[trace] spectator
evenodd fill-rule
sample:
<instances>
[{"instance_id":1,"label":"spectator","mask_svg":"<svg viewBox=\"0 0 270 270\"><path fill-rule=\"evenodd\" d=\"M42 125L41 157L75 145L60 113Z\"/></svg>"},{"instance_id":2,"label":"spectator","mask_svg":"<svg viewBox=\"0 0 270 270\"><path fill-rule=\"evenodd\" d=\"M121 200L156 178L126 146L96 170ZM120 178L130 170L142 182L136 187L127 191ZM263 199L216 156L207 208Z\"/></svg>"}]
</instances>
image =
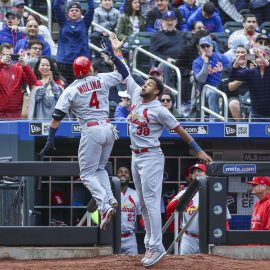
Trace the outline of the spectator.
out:
<instances>
[{"instance_id":1,"label":"spectator","mask_svg":"<svg viewBox=\"0 0 270 270\"><path fill-rule=\"evenodd\" d=\"M29 42L33 40L37 40L41 41L44 45L42 52L42 56L51 56L51 50L49 45L41 35L38 35L39 27L38 29L38 24L35 20L31 20L27 22L26 27L27 36L24 38L18 41L16 45L14 50L15 52L16 53L27 50L29 46Z\"/></svg>"},{"instance_id":2,"label":"spectator","mask_svg":"<svg viewBox=\"0 0 270 270\"><path fill-rule=\"evenodd\" d=\"M183 18L181 14L178 10L174 8L170 5L169 4L168 0L156 0L156 7L151 10L147 13L146 20L146 31L149 32L155 32L161 29L162 29L162 14L167 11L174 11L175 13L176 19L177 21L176 28L180 30L183 20Z\"/></svg>"},{"instance_id":3,"label":"spectator","mask_svg":"<svg viewBox=\"0 0 270 270\"><path fill-rule=\"evenodd\" d=\"M119 91L118 94L121 98L121 100L117 107L116 108L114 115L114 120L117 121L121 121L126 120L128 115L129 115L131 108L131 98L127 91Z\"/></svg>"},{"instance_id":4,"label":"spectator","mask_svg":"<svg viewBox=\"0 0 270 270\"><path fill-rule=\"evenodd\" d=\"M241 36L239 35L244 35L249 41L249 49L252 48L253 48L256 39L259 34L259 33L256 32L256 30L258 26L256 16L252 14L247 14L249 15L244 16L243 27L243 29L237 30L233 32L230 36L228 40L228 44L229 48L231 48L232 42L235 38Z\"/></svg>"},{"instance_id":5,"label":"spectator","mask_svg":"<svg viewBox=\"0 0 270 270\"><path fill-rule=\"evenodd\" d=\"M193 61L192 68L195 78L198 83L198 88L201 89L206 84L208 84L215 87L219 87L221 83L221 73L224 68L229 66L229 61L227 57L219 53L213 52L213 46L212 41L210 37L202 37L199 42L201 56L198 57ZM218 94L212 90L207 89L206 93L206 97L208 102L209 109L218 114L219 110ZM209 121L213 121L217 118L211 115L210 116Z\"/></svg>"},{"instance_id":6,"label":"spectator","mask_svg":"<svg viewBox=\"0 0 270 270\"><path fill-rule=\"evenodd\" d=\"M2 28L2 26L4 23L6 13L11 11L11 6L12 0L0 0L0 31Z\"/></svg>"},{"instance_id":7,"label":"spectator","mask_svg":"<svg viewBox=\"0 0 270 270\"><path fill-rule=\"evenodd\" d=\"M154 33L151 39L150 52L164 59L170 63L175 63L178 58L179 58L182 51L187 41L191 38L190 34L186 32L182 32L176 29L177 21L176 13L170 10L163 13L162 18L162 30L158 32ZM167 65L161 64L160 67L163 73L164 77L164 81L166 85L174 87L173 82L171 82L171 73L170 69Z\"/></svg>"},{"instance_id":8,"label":"spectator","mask_svg":"<svg viewBox=\"0 0 270 270\"><path fill-rule=\"evenodd\" d=\"M256 47L263 46L269 46L270 44L270 38L263 34L259 34L256 39L255 42L256 40Z\"/></svg>"},{"instance_id":9,"label":"spectator","mask_svg":"<svg viewBox=\"0 0 270 270\"><path fill-rule=\"evenodd\" d=\"M42 56L42 52L44 45L41 41L37 40L33 40L29 42L28 46L28 50L24 57L25 62L30 65L31 69L34 70L34 68L38 61Z\"/></svg>"},{"instance_id":10,"label":"spectator","mask_svg":"<svg viewBox=\"0 0 270 270\"><path fill-rule=\"evenodd\" d=\"M270 3L268 0L260 1L256 0L258 1L252 0L254 1L250 1L250 5L249 7L251 12L256 16L258 23L258 25L260 25L264 22L269 21L270 15Z\"/></svg>"},{"instance_id":11,"label":"spectator","mask_svg":"<svg viewBox=\"0 0 270 270\"><path fill-rule=\"evenodd\" d=\"M72 83L75 78L73 73L72 64L75 59L79 56L85 56L91 59L91 54L88 43L89 42L88 31L93 19L94 7L93 0L88 0L88 9L82 19L82 10L81 6L79 2L72 2L68 4L67 11L67 18L61 7L65 1L63 0L54 0L54 11L60 27L58 42L58 49L56 59L57 64L59 69L61 73L65 78L68 84Z\"/></svg>"},{"instance_id":12,"label":"spectator","mask_svg":"<svg viewBox=\"0 0 270 270\"><path fill-rule=\"evenodd\" d=\"M59 98L63 91L64 87L64 83L61 78L55 62L51 58L47 57L40 57L34 69L34 72L38 80L35 88L31 91L30 98L28 119L32 120L33 119L50 119L53 112L56 104Z\"/></svg>"},{"instance_id":13,"label":"spectator","mask_svg":"<svg viewBox=\"0 0 270 270\"><path fill-rule=\"evenodd\" d=\"M196 215L188 228L184 233L182 237L179 252L181 255L185 255L196 254L200 253L199 242L199 227L198 214L197 210L199 206L199 192L197 192L187 206L183 212L180 227L183 228L191 218L194 215ZM194 166L190 167L190 171L191 177L189 184L190 184L199 176L206 176L206 166L203 164L195 164ZM179 193L174 197L167 207L167 213L173 213L175 210L179 200L182 197L186 190L181 188ZM226 223L226 228L229 229L229 222L228 220L232 218L227 207L226 209L226 214L227 218Z\"/></svg>"},{"instance_id":14,"label":"spectator","mask_svg":"<svg viewBox=\"0 0 270 270\"><path fill-rule=\"evenodd\" d=\"M223 32L223 28L221 19L218 11L215 7L215 6L212 2L208 2L203 5L203 7L199 7L189 18L187 22L188 28L190 31L192 26L196 21L201 21L204 25L207 30L211 33L212 32Z\"/></svg>"},{"instance_id":15,"label":"spectator","mask_svg":"<svg viewBox=\"0 0 270 270\"><path fill-rule=\"evenodd\" d=\"M113 8L113 0L101 0L101 3L99 7L95 8L93 22L94 22L103 27L109 30L114 32L115 26L116 28L117 21L120 15L120 12L115 8ZM101 36L102 38L103 32L103 31L98 28L94 28L92 33L91 36L91 43L95 44L96 46L100 46Z\"/></svg>"},{"instance_id":16,"label":"spectator","mask_svg":"<svg viewBox=\"0 0 270 270\"><path fill-rule=\"evenodd\" d=\"M204 30L205 30L205 28L204 24L200 21L196 21L196 23L195 21L191 27L191 30L193 34L194 34L199 31Z\"/></svg>"},{"instance_id":17,"label":"spectator","mask_svg":"<svg viewBox=\"0 0 270 270\"><path fill-rule=\"evenodd\" d=\"M258 177L253 177L252 181L251 181L247 183L252 185L252 189L251 193L256 196L259 200L260 201L257 201L254 207L251 219L251 225L250 230L254 231L257 230L270 230L270 178L267 176L256 176Z\"/></svg>"},{"instance_id":18,"label":"spectator","mask_svg":"<svg viewBox=\"0 0 270 270\"><path fill-rule=\"evenodd\" d=\"M229 110L232 116L235 121L239 121L242 117L242 119L247 117L249 117L244 114L242 116L239 95L243 96L249 91L249 87L248 86L245 82L232 79L229 79L229 74L230 70L226 68L223 72L222 77L222 90L227 93ZM244 69L250 68L249 67L248 56L249 58L250 54L248 54L248 50L242 45L238 45L236 48L234 53L235 55L234 59L240 55L241 55L240 59L239 60L239 68ZM238 37L242 39L243 36Z\"/></svg>"},{"instance_id":19,"label":"spectator","mask_svg":"<svg viewBox=\"0 0 270 270\"><path fill-rule=\"evenodd\" d=\"M57 51L57 49L55 44L47 27L48 26L43 25L40 17L36 14L28 14L28 16L26 18L26 24L28 21L35 20L38 24L38 34L43 37L45 41L49 44L51 50L51 54L54 56L56 55ZM18 26L18 31L22 32L26 32L26 27L22 26Z\"/></svg>"},{"instance_id":20,"label":"spectator","mask_svg":"<svg viewBox=\"0 0 270 270\"><path fill-rule=\"evenodd\" d=\"M14 48L18 40L22 39L25 35L16 31L13 31L12 27L17 26L18 26L18 21L19 15L13 12L7 12L5 16L6 16L6 24L4 24L2 29L0 32L0 45L4 43L8 43L12 45L13 49Z\"/></svg>"},{"instance_id":21,"label":"spectator","mask_svg":"<svg viewBox=\"0 0 270 270\"><path fill-rule=\"evenodd\" d=\"M138 250L136 237L135 233L136 229L137 219L142 225L142 221L140 209L137 193L134 189L131 189L128 185L131 179L131 177L129 169L123 166L122 166L117 169L117 176L120 180L121 186L121 253L127 255L134 255L138 254Z\"/></svg>"},{"instance_id":22,"label":"spectator","mask_svg":"<svg viewBox=\"0 0 270 270\"><path fill-rule=\"evenodd\" d=\"M144 31L145 25L144 19L140 11L140 4L139 0L126 0L125 3L124 10L124 14L122 14L118 20L115 32L120 40L122 40L141 31Z\"/></svg>"},{"instance_id":23,"label":"spectator","mask_svg":"<svg viewBox=\"0 0 270 270\"><path fill-rule=\"evenodd\" d=\"M175 104L175 99L173 95L173 94L168 93L166 94L162 94L160 100L163 106L169 110L175 118L179 120L180 118L182 119L184 118L183 115L180 114L174 106Z\"/></svg>"},{"instance_id":24,"label":"spectator","mask_svg":"<svg viewBox=\"0 0 270 270\"><path fill-rule=\"evenodd\" d=\"M155 0L140 0L141 8L141 15L145 18L147 14L147 12L148 12L154 8L155 6ZM123 14L124 12L124 10L125 0L124 0L122 4L119 9L120 13Z\"/></svg>"},{"instance_id":25,"label":"spectator","mask_svg":"<svg viewBox=\"0 0 270 270\"><path fill-rule=\"evenodd\" d=\"M178 10L179 10L183 17L183 23L181 29L183 31L188 31L189 29L187 23L187 22L189 18L198 8L196 5L196 0L184 0L184 4L179 6Z\"/></svg>"},{"instance_id":26,"label":"spectator","mask_svg":"<svg viewBox=\"0 0 270 270\"><path fill-rule=\"evenodd\" d=\"M7 43L5 43L0 46L0 57L1 55L0 65L0 118L5 119L20 119L21 117L22 104L23 100L22 95L22 83L28 84L31 88L36 82L36 78L34 74L29 65L26 65L22 53L20 56L17 63L13 65L11 56L13 53L13 49L11 45Z\"/></svg>"},{"instance_id":27,"label":"spectator","mask_svg":"<svg viewBox=\"0 0 270 270\"><path fill-rule=\"evenodd\" d=\"M244 46L245 49L247 50L249 42L249 41L245 36L241 35L237 37L232 41L231 47L228 51L223 54L229 59L231 65L233 61L234 61L236 56L235 52L239 45Z\"/></svg>"},{"instance_id":28,"label":"spectator","mask_svg":"<svg viewBox=\"0 0 270 270\"><path fill-rule=\"evenodd\" d=\"M28 13L26 12L25 12L24 8L25 4L24 0L13 0L13 6L12 8L14 12L19 14L20 15L19 26L26 26Z\"/></svg>"},{"instance_id":29,"label":"spectator","mask_svg":"<svg viewBox=\"0 0 270 270\"><path fill-rule=\"evenodd\" d=\"M255 50L256 61L257 63L257 67L250 69L240 69L239 66L241 63L241 56L239 55L236 59L233 65L230 75L231 79L233 79L246 82L249 87L251 103L251 116L253 120L263 122L269 122L270 116L270 106L269 108L270 100L269 90L270 88L270 69L269 65L270 53L270 48L262 46Z\"/></svg>"}]
</instances>

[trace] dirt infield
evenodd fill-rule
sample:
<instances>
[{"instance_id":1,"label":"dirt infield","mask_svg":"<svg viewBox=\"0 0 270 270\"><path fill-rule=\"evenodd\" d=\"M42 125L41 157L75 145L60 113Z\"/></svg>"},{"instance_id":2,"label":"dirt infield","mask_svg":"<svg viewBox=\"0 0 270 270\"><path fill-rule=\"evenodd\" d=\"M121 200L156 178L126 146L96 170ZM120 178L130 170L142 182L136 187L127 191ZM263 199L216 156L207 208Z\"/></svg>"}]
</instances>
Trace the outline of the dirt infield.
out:
<instances>
[{"instance_id":1,"label":"dirt infield","mask_svg":"<svg viewBox=\"0 0 270 270\"><path fill-rule=\"evenodd\" d=\"M50 260L29 260L25 261L9 260L0 260L0 270L117 270L135 270L144 269L140 262L143 256L135 256L113 255L115 256L97 257L86 259L72 259ZM207 255L177 256L169 255L164 258L157 264L148 269L163 270L236 270L240 270L244 269L247 270L251 269L270 270L270 260L259 261L257 260L234 260L215 256Z\"/></svg>"}]
</instances>

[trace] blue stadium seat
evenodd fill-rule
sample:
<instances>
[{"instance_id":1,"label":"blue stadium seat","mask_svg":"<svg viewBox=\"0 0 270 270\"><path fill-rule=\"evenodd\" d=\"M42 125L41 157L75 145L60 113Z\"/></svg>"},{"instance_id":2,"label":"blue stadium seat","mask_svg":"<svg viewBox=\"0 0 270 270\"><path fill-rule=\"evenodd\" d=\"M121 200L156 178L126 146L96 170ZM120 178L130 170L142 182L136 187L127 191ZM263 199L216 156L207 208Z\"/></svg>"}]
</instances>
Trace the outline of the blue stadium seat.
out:
<instances>
[{"instance_id":1,"label":"blue stadium seat","mask_svg":"<svg viewBox=\"0 0 270 270\"><path fill-rule=\"evenodd\" d=\"M240 22L233 21L229 21L227 22L223 25L223 27L225 32L230 35L230 33L231 35L234 31L239 30L243 28L243 24Z\"/></svg>"},{"instance_id":2,"label":"blue stadium seat","mask_svg":"<svg viewBox=\"0 0 270 270\"><path fill-rule=\"evenodd\" d=\"M268 35L270 32L270 21L266 22L265 22L260 25L260 29L263 34Z\"/></svg>"}]
</instances>

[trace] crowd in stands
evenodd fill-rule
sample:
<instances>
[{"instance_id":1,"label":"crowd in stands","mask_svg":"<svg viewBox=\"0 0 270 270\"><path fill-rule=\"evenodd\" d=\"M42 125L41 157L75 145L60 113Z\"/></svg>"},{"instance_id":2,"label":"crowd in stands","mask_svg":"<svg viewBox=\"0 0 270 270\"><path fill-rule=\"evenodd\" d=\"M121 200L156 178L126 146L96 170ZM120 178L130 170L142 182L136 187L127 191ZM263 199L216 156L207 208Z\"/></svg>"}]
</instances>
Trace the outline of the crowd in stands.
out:
<instances>
[{"instance_id":1,"label":"crowd in stands","mask_svg":"<svg viewBox=\"0 0 270 270\"><path fill-rule=\"evenodd\" d=\"M59 27L58 39L53 40L51 33L38 15L25 10L25 0L0 0L0 94L1 100L0 113L2 117L10 119L21 118L19 113L23 104L23 93L29 92L29 119L49 118L54 105L64 89L74 81L72 66L74 59L79 56L85 56L93 60L93 68L103 73L114 69L113 65L101 55L89 49L89 42L100 47L100 40L108 35L98 27L91 27L92 21L109 30L115 32L120 40L125 40L126 56L132 58L130 38L144 32L148 33L151 40L147 50L179 68L181 75L181 94L182 104L177 104L175 95L170 89L177 89L177 80L175 72L168 65L149 60L146 72L151 76L159 76L166 86L162 103L174 114L183 120L195 120L200 118L200 100L203 87L207 84L225 92L228 98L229 119L247 121L248 117L254 121L262 121L270 117L269 105L270 73L269 63L270 53L270 38L269 27L264 28L268 21L270 26L270 1L182 0L177 1L161 0L123 0L120 6L114 7L114 0L101 0L99 4L93 0L77 1L53 0L53 12ZM111 117L125 119L120 112L127 116L130 109L130 100L125 94L125 84L113 88L110 95ZM218 94L207 88L205 97L209 107L215 114L222 114L223 105ZM219 121L214 114L207 117L207 121ZM143 78L134 74L137 80L142 84ZM81 1L86 4L86 10L83 10ZM250 100L249 104L244 102Z\"/></svg>"}]
</instances>

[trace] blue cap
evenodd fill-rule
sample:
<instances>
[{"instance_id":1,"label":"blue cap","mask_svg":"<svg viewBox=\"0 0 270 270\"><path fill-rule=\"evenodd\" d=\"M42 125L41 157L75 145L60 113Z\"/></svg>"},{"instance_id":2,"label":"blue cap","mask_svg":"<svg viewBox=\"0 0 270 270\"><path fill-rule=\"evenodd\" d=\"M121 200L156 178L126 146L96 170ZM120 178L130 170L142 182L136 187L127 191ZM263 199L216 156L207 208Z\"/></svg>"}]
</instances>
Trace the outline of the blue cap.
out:
<instances>
[{"instance_id":1,"label":"blue cap","mask_svg":"<svg viewBox=\"0 0 270 270\"><path fill-rule=\"evenodd\" d=\"M170 18L177 19L176 14L174 11L170 10L167 11L162 14L162 19Z\"/></svg>"},{"instance_id":2,"label":"blue cap","mask_svg":"<svg viewBox=\"0 0 270 270\"><path fill-rule=\"evenodd\" d=\"M213 45L212 39L208 36L200 38L199 43L199 45L203 45L204 44L209 45Z\"/></svg>"}]
</instances>

